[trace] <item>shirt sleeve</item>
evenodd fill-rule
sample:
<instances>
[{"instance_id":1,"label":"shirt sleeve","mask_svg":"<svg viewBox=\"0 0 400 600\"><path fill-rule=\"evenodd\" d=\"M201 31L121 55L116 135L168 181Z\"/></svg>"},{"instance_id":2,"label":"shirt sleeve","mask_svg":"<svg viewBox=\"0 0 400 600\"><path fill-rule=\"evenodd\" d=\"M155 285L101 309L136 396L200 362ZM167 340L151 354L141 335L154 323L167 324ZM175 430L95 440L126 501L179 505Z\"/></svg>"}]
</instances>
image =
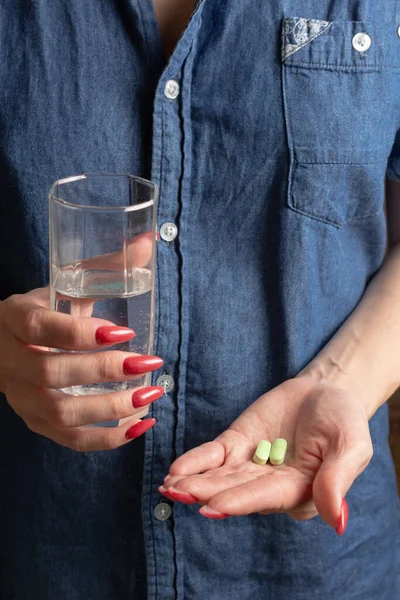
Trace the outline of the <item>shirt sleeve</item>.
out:
<instances>
[{"instance_id":1,"label":"shirt sleeve","mask_svg":"<svg viewBox=\"0 0 400 600\"><path fill-rule=\"evenodd\" d=\"M396 181L400 181L400 130L399 130L396 137L392 152L389 158L388 165L387 174L387 178Z\"/></svg>"}]
</instances>

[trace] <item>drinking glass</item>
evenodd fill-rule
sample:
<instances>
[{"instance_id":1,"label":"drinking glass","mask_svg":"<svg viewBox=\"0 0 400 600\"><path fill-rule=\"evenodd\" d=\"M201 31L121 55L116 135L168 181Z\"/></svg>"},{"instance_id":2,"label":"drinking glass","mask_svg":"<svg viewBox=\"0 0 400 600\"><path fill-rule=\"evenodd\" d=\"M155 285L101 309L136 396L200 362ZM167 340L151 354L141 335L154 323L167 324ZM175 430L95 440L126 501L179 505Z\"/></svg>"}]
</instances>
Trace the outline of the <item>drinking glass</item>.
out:
<instances>
[{"instance_id":1,"label":"drinking glass","mask_svg":"<svg viewBox=\"0 0 400 600\"><path fill-rule=\"evenodd\" d=\"M154 276L156 237L156 218L157 186L149 181L131 175L85 174L56 181L51 188L49 196L50 231L50 282L51 308L56 311L80 317L96 317L108 320L117 325L132 328L137 335L134 339L111 348L142 354L152 354L154 321ZM63 391L75 395L102 394L150 384L152 374L147 374L132 382L94 383L70 387Z\"/></svg>"}]
</instances>

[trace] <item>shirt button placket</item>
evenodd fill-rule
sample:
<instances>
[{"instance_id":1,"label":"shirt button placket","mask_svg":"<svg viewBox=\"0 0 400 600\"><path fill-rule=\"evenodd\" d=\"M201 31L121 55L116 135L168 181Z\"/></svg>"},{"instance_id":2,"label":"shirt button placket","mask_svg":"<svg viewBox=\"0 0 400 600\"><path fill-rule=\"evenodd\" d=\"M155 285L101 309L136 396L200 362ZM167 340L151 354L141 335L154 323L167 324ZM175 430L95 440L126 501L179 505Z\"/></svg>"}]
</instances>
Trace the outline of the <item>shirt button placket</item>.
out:
<instances>
[{"instance_id":1,"label":"shirt button placket","mask_svg":"<svg viewBox=\"0 0 400 600\"><path fill-rule=\"evenodd\" d=\"M185 382L186 349L182 352L182 344L186 342L187 330L186 315L182 304L183 286L187 285L183 276L183 266L181 242L185 240L186 221L181 219L183 205L190 200L188 185L191 161L191 154L184 131L188 124L191 77L195 53L193 42L200 24L200 8L191 21L172 56L157 90L154 109L153 162L153 179L159 186L160 193L157 219L159 224L160 239L157 251L157 301L155 330L157 334L155 352L164 359L165 371L157 374L153 381L164 388L166 394L159 402L152 405L152 413L158 422L148 439L146 458L148 468L145 473L147 488L143 499L145 510L144 528L149 556L147 561L149 578L155 581L155 590L166 590L166 597L184 600L182 569L183 553L182 539L179 534L181 506L174 506L172 519L172 507L159 497L158 487L162 482L177 454L181 454L184 412L179 403L177 394L184 394L183 387L178 388L176 377ZM172 244L180 235L180 244ZM149 600L155 600L155 591ZM164 560L157 560L160 555Z\"/></svg>"},{"instance_id":2,"label":"shirt button placket","mask_svg":"<svg viewBox=\"0 0 400 600\"><path fill-rule=\"evenodd\" d=\"M172 591L176 585L176 544L174 524L171 505L161 498L158 489L176 456L175 443L177 417L175 391L175 376L178 366L180 338L180 313L179 290L181 273L180 266L179 248L173 244L178 235L180 204L180 183L182 176L183 157L182 152L181 79L179 83L175 78L169 78L158 89L155 101L154 120L153 165L153 179L159 185L160 193L157 219L159 224L159 241L157 245L157 300L155 330L157 334L155 352L164 359L165 371L158 372L153 380L155 384L163 387L166 395L151 407L152 414L158 422L158 427L151 433L153 443L149 443L146 459L150 469L147 480L149 484L148 493L143 500L148 520L143 524L148 534L148 548L154 549L148 560L149 573L155 576L158 588ZM173 77L181 77L179 62L172 57L168 69ZM164 557L164 561L156 560L160 555Z\"/></svg>"}]
</instances>

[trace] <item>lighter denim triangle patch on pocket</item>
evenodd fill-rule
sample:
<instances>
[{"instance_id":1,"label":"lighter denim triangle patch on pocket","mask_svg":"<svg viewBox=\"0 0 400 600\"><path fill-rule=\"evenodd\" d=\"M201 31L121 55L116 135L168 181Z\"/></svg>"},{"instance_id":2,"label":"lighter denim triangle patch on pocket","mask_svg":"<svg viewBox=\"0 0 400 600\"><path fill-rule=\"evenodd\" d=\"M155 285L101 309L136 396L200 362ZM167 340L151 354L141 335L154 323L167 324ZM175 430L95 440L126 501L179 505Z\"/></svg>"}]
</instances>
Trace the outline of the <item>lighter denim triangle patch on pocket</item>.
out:
<instances>
[{"instance_id":1,"label":"lighter denim triangle patch on pocket","mask_svg":"<svg viewBox=\"0 0 400 600\"><path fill-rule=\"evenodd\" d=\"M309 19L297 17L287 18L283 20L282 43L282 61L285 61L289 57L311 42L330 28L333 23L323 20Z\"/></svg>"}]
</instances>

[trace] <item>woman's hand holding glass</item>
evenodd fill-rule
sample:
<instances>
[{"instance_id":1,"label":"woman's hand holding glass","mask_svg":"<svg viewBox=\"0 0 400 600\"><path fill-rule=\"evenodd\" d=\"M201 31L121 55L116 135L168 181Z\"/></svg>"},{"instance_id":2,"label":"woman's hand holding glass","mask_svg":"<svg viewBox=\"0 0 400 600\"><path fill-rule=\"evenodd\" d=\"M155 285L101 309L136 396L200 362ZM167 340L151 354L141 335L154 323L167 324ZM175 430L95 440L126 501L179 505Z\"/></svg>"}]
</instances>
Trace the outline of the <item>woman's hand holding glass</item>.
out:
<instances>
[{"instance_id":1,"label":"woman's hand holding glass","mask_svg":"<svg viewBox=\"0 0 400 600\"><path fill-rule=\"evenodd\" d=\"M142 434L155 423L154 419L139 420L147 411L146 405L160 397L164 390L159 387L138 388L101 395L72 396L57 390L71 386L89 384L95 382L130 381L140 378L144 373L159 369L163 361L157 357L147 357L117 350L107 350L100 352L92 352L133 338L135 334L131 329L118 327L107 321L91 317L76 317L49 310L49 288L35 290L26 294L12 296L0 304L0 390L5 393L10 405L31 430L75 450L82 451L113 449ZM122 419L132 417L120 427L84 427L89 424ZM90 316L90 303L86 300L81 300L87 304L87 311ZM54 352L53 347L67 352Z\"/></svg>"}]
</instances>

